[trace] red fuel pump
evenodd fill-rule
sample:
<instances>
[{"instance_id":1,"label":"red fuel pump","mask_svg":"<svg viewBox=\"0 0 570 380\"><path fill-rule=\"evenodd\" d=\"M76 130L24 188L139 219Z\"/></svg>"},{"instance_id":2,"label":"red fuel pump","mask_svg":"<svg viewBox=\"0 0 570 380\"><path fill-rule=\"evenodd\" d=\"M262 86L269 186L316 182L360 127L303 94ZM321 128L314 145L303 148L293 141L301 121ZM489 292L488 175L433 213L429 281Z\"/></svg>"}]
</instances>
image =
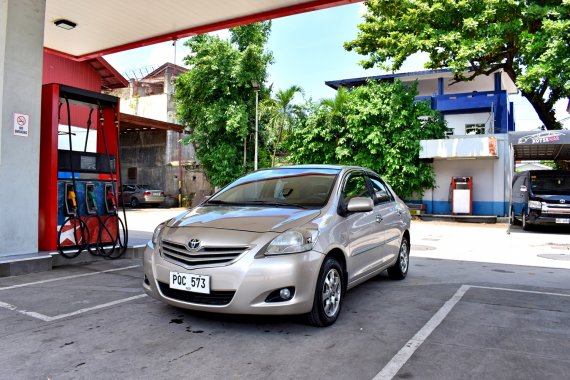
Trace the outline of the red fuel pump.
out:
<instances>
[{"instance_id":1,"label":"red fuel pump","mask_svg":"<svg viewBox=\"0 0 570 380\"><path fill-rule=\"evenodd\" d=\"M452 177L451 182L451 197L452 205L451 210L452 214L472 214L472 199L473 177Z\"/></svg>"},{"instance_id":2,"label":"red fuel pump","mask_svg":"<svg viewBox=\"0 0 570 380\"><path fill-rule=\"evenodd\" d=\"M119 169L118 113L119 107L118 98L95 92L58 84L47 84L42 87L42 117L41 121L39 211L40 217L38 246L40 250L53 251L57 250L63 257L75 257L84 250L110 258L118 258L126 249L128 237L124 207L121 219L115 205L120 184ZM93 113L99 117L96 126L96 149L87 151ZM76 127L85 128L85 142L78 143L76 136L84 132ZM64 141L68 143L67 147L61 146Z\"/></svg>"}]
</instances>

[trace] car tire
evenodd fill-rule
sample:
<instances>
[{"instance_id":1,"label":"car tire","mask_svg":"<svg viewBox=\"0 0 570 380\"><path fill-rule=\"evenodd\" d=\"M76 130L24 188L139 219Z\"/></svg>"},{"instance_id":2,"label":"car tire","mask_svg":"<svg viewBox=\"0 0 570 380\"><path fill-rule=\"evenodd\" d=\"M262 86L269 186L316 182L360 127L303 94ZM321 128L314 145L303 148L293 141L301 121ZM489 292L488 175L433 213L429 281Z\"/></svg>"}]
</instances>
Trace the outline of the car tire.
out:
<instances>
[{"instance_id":1,"label":"car tire","mask_svg":"<svg viewBox=\"0 0 570 380\"><path fill-rule=\"evenodd\" d=\"M528 222L526 217L523 212L522 217L522 229L526 231L529 231L531 229L531 225Z\"/></svg>"},{"instance_id":2,"label":"car tire","mask_svg":"<svg viewBox=\"0 0 570 380\"><path fill-rule=\"evenodd\" d=\"M345 292L344 280L342 267L336 259L332 257L326 257L321 267L317 281L312 311L307 314L307 322L312 325L320 327L324 327L332 325L337 319L340 313L343 299Z\"/></svg>"},{"instance_id":3,"label":"car tire","mask_svg":"<svg viewBox=\"0 0 570 380\"><path fill-rule=\"evenodd\" d=\"M397 280L403 280L407 275L409 268L409 264L410 244L408 238L404 237L402 240L399 251L397 261L392 267L388 268L388 273L391 278Z\"/></svg>"},{"instance_id":4,"label":"car tire","mask_svg":"<svg viewBox=\"0 0 570 380\"><path fill-rule=\"evenodd\" d=\"M521 225L521 221L518 220L515 216L514 210L515 209L511 208L511 224L514 225Z\"/></svg>"},{"instance_id":5,"label":"car tire","mask_svg":"<svg viewBox=\"0 0 570 380\"><path fill-rule=\"evenodd\" d=\"M140 203L137 198L134 198L134 196L131 200L130 205L133 209L134 208L138 207Z\"/></svg>"}]
</instances>

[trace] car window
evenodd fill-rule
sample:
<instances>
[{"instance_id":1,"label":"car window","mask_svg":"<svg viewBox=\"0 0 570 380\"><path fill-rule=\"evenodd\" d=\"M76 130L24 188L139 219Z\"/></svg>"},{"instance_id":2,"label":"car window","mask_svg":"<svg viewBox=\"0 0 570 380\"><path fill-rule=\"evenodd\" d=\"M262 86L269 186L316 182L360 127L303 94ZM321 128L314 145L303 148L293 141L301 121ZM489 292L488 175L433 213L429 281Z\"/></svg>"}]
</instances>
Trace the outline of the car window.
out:
<instances>
[{"instance_id":1,"label":"car window","mask_svg":"<svg viewBox=\"0 0 570 380\"><path fill-rule=\"evenodd\" d=\"M342 197L345 204L347 204L349 200L355 197L367 197L372 198L372 195L366 183L365 177L360 173L356 174L352 174L345 183L342 192Z\"/></svg>"},{"instance_id":2,"label":"car window","mask_svg":"<svg viewBox=\"0 0 570 380\"><path fill-rule=\"evenodd\" d=\"M375 204L381 203L393 200L393 198L390 192L387 187L379 178L369 177L370 181L371 181L374 192L374 198Z\"/></svg>"}]
</instances>

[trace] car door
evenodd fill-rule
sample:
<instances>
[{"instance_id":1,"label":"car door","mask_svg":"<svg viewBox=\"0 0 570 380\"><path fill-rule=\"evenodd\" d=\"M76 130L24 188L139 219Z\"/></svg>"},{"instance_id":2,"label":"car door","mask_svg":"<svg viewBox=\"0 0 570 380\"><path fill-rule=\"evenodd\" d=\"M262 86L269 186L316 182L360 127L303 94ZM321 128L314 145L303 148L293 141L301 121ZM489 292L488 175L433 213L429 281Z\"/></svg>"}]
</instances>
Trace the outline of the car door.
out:
<instances>
[{"instance_id":1,"label":"car door","mask_svg":"<svg viewBox=\"0 0 570 380\"><path fill-rule=\"evenodd\" d=\"M349 256L348 263L349 283L356 281L373 271L377 262L381 259L381 247L383 243L383 238L379 230L376 214L373 210L368 212L358 212L350 213L342 212L345 216L345 223L348 239L348 246ZM351 199L355 197L367 197L373 199L371 190L365 177L362 172L352 172L346 177L341 191L340 206L341 210L345 210L346 206Z\"/></svg>"},{"instance_id":2,"label":"car door","mask_svg":"<svg viewBox=\"0 0 570 380\"><path fill-rule=\"evenodd\" d=\"M130 203L132 197L135 191L135 186L133 185L123 185L122 200L124 205Z\"/></svg>"},{"instance_id":3,"label":"car door","mask_svg":"<svg viewBox=\"0 0 570 380\"><path fill-rule=\"evenodd\" d=\"M512 206L513 214L519 217L522 215L524 207L524 194L521 190L521 186L523 186L525 177L524 175L519 175L515 180L513 185L512 192Z\"/></svg>"},{"instance_id":4,"label":"car door","mask_svg":"<svg viewBox=\"0 0 570 380\"><path fill-rule=\"evenodd\" d=\"M368 176L373 189L374 201L374 211L376 215L380 230L385 238L381 248L382 260L378 263L381 265L395 260L399 252L401 237L405 227L402 215L402 210L399 209L394 196L383 180L375 176Z\"/></svg>"}]
</instances>

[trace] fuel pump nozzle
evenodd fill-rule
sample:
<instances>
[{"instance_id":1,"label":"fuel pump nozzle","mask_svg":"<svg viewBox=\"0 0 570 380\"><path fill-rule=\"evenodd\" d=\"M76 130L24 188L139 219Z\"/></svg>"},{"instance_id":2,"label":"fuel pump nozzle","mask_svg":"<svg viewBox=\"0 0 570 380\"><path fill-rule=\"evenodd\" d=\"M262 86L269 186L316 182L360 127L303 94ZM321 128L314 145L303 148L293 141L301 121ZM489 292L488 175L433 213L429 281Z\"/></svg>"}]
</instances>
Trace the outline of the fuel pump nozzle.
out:
<instances>
[{"instance_id":1,"label":"fuel pump nozzle","mask_svg":"<svg viewBox=\"0 0 570 380\"><path fill-rule=\"evenodd\" d=\"M65 188L66 192L66 211L68 215L72 216L76 216L77 214L77 205L76 194L74 186L71 184L66 184Z\"/></svg>"},{"instance_id":2,"label":"fuel pump nozzle","mask_svg":"<svg viewBox=\"0 0 570 380\"><path fill-rule=\"evenodd\" d=\"M107 209L108 213L112 214L116 214L117 213L117 209L115 201L115 197L114 195L111 187L107 187L106 190L106 201Z\"/></svg>"},{"instance_id":3,"label":"fuel pump nozzle","mask_svg":"<svg viewBox=\"0 0 570 380\"><path fill-rule=\"evenodd\" d=\"M96 214L98 213L96 200L95 193L95 186L90 183L86 185L86 205L87 213L90 214Z\"/></svg>"}]
</instances>

